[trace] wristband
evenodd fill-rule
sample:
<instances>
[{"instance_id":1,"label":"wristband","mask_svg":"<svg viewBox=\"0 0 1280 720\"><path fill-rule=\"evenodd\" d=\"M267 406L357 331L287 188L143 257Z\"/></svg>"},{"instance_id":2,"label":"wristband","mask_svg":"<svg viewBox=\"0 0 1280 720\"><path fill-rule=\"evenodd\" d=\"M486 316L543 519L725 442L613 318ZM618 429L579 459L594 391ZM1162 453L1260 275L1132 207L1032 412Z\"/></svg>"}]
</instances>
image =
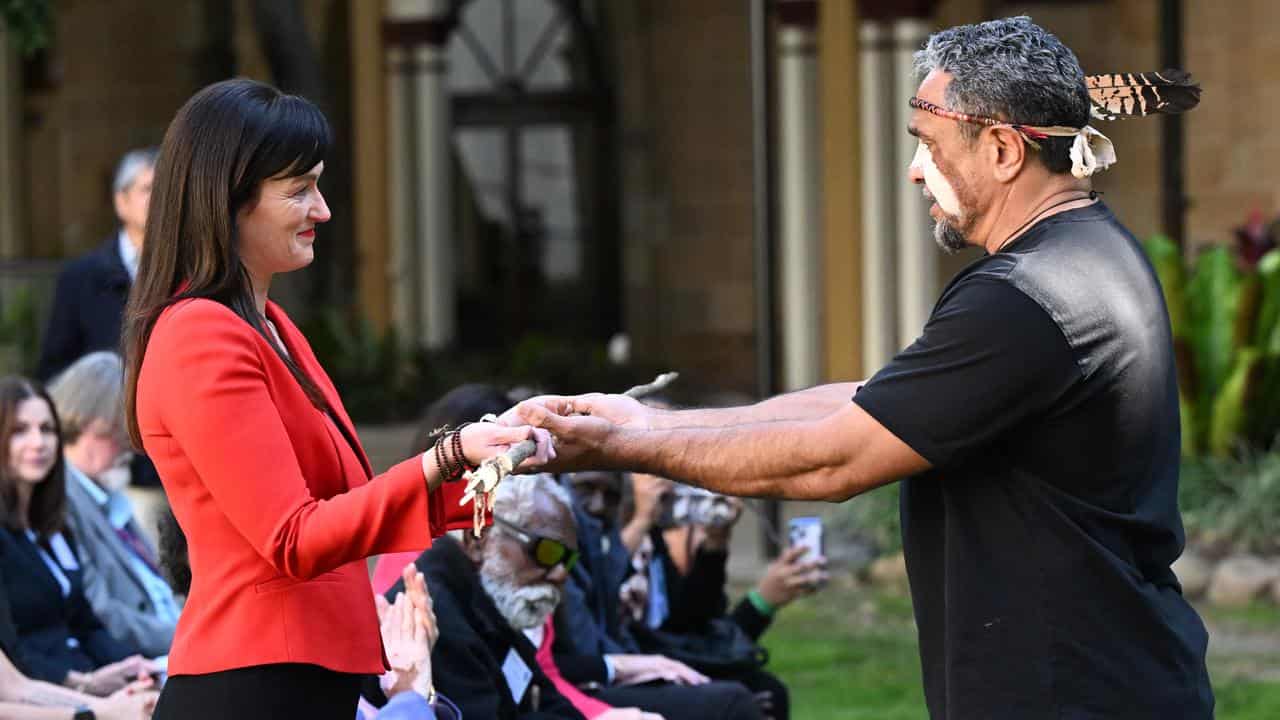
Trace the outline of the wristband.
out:
<instances>
[{"instance_id":1,"label":"wristband","mask_svg":"<svg viewBox=\"0 0 1280 720\"><path fill-rule=\"evenodd\" d=\"M757 590L753 589L747 593L746 597L753 607L764 616L771 617L775 614L776 608L766 600L763 597Z\"/></svg>"}]
</instances>

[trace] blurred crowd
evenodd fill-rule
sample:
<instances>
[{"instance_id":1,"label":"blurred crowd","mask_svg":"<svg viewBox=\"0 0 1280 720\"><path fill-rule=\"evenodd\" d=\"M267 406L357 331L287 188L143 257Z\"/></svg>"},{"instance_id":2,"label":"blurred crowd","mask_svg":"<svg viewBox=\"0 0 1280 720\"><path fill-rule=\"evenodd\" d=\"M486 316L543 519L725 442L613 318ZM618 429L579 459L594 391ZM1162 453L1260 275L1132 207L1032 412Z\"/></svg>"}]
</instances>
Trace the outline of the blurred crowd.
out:
<instances>
[{"instance_id":1,"label":"blurred crowd","mask_svg":"<svg viewBox=\"0 0 1280 720\"><path fill-rule=\"evenodd\" d=\"M726 571L733 530L744 509L743 502L646 475L590 471L559 477L545 474L508 477L497 489L492 524L479 535L457 529L423 552L381 556L370 569L390 672L365 684L360 717L408 718L787 719L790 703L785 685L770 672L760 640L780 608L822 587L827 578L824 559L797 545L770 563L754 587L731 605ZM183 534L166 506L162 487L150 461L130 448L124 420L123 365L117 353L124 306L137 269L156 154L147 148L124 155L111 187L120 229L94 251L69 263L59 277L36 378L0 377L0 540L0 717L132 719L149 717L166 672L167 655L191 579ZM412 451L428 451L439 430L503 412L527 395L484 384L460 385L426 409Z\"/></svg>"}]
</instances>

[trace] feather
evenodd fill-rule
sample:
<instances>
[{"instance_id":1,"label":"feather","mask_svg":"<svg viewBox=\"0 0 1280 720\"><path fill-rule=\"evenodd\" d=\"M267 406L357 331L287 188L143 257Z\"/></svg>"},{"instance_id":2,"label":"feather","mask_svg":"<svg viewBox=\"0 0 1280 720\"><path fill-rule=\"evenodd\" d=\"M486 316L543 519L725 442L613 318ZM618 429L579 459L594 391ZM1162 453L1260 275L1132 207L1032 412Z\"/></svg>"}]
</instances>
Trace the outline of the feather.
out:
<instances>
[{"instance_id":1,"label":"feather","mask_svg":"<svg viewBox=\"0 0 1280 720\"><path fill-rule=\"evenodd\" d=\"M1096 117L1107 120L1138 117L1159 113L1173 114L1185 112L1195 107L1199 103L1201 91L1199 83L1193 81L1189 73L1174 68L1158 72L1136 73L1117 73L1086 76L1086 84L1092 105L1092 114Z\"/></svg>"}]
</instances>

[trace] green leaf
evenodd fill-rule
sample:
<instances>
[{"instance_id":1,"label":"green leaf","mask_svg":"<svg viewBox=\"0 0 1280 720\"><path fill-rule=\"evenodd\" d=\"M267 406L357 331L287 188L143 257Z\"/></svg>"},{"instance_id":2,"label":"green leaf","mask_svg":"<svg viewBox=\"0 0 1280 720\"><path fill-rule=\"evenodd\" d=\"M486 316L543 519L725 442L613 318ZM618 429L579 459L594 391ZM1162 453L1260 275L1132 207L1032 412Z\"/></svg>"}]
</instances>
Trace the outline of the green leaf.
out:
<instances>
[{"instance_id":1,"label":"green leaf","mask_svg":"<svg viewBox=\"0 0 1280 720\"><path fill-rule=\"evenodd\" d=\"M1186 289L1186 296L1189 325L1189 339L1196 370L1198 421L1203 430L1209 427L1216 397L1233 368L1237 346L1237 317L1240 309L1243 283L1230 250L1219 246L1205 250L1198 258Z\"/></svg>"},{"instance_id":2,"label":"green leaf","mask_svg":"<svg viewBox=\"0 0 1280 720\"><path fill-rule=\"evenodd\" d=\"M1256 382L1261 353L1251 347L1240 350L1233 368L1212 406L1208 448L1211 455L1225 457L1242 444L1247 417L1247 405L1252 387Z\"/></svg>"},{"instance_id":3,"label":"green leaf","mask_svg":"<svg viewBox=\"0 0 1280 720\"><path fill-rule=\"evenodd\" d=\"M1264 255L1256 265L1260 283L1260 304L1252 344L1268 355L1280 355L1280 333L1277 329L1280 325L1280 269L1280 250L1273 249Z\"/></svg>"},{"instance_id":4,"label":"green leaf","mask_svg":"<svg viewBox=\"0 0 1280 720\"><path fill-rule=\"evenodd\" d=\"M1159 280L1167 309L1174 338L1185 337L1187 331L1185 289L1185 273L1181 250L1171 239L1162 235L1154 235L1142 244Z\"/></svg>"}]
</instances>

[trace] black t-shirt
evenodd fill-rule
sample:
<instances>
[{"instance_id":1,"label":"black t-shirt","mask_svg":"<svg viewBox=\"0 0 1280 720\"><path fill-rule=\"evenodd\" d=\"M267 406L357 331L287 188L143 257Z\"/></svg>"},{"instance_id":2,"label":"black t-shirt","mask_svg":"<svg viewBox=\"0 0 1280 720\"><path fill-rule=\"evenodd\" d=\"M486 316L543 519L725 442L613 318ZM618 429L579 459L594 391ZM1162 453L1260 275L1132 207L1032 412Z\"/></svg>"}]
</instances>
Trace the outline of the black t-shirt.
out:
<instances>
[{"instance_id":1,"label":"black t-shirt","mask_svg":"<svg viewBox=\"0 0 1280 720\"><path fill-rule=\"evenodd\" d=\"M871 379L854 401L932 464L933 469L903 482L901 508L904 546L917 624L928 708L936 720L1212 717L1213 698L1204 661L1208 635L1184 596L1170 568L1185 541L1177 504L1180 436L1176 382L1168 317L1157 281L1138 244L1101 202L1044 219L1008 248L972 263L946 287L920 338Z\"/></svg>"}]
</instances>

